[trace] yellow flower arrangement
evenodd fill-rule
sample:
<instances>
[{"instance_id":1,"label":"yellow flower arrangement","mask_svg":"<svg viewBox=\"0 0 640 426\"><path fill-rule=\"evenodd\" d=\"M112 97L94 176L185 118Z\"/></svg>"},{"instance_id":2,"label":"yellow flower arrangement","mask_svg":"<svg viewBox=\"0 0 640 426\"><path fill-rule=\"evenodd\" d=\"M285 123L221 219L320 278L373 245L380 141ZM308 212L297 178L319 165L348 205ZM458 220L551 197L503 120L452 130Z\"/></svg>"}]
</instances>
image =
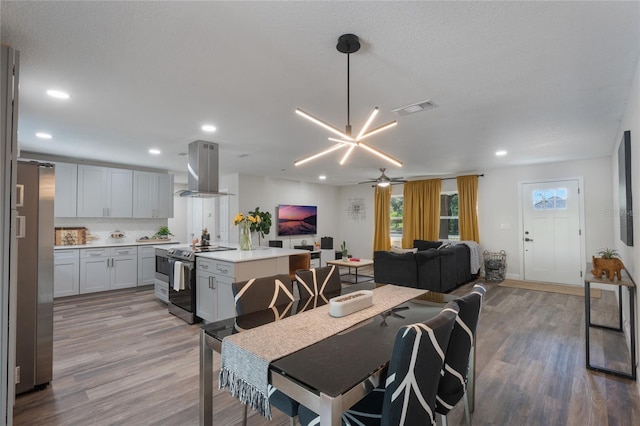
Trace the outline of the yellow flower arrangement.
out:
<instances>
[{"instance_id":1,"label":"yellow flower arrangement","mask_svg":"<svg viewBox=\"0 0 640 426\"><path fill-rule=\"evenodd\" d=\"M236 225L240 224L242 222L255 224L257 223L259 224L261 220L259 216L254 216L249 214L245 216L241 213L238 213L234 218L233 222L235 226Z\"/></svg>"}]
</instances>

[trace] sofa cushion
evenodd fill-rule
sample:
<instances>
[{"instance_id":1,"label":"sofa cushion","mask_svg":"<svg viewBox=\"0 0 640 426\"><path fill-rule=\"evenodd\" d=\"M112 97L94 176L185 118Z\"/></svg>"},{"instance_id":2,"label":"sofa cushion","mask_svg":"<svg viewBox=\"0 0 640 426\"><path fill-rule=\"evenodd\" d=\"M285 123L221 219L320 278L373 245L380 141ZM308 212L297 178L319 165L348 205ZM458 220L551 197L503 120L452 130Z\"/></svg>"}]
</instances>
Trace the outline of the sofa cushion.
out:
<instances>
[{"instance_id":1,"label":"sofa cushion","mask_svg":"<svg viewBox=\"0 0 640 426\"><path fill-rule=\"evenodd\" d=\"M410 287L417 287L418 282L416 261L413 253L394 253L387 251L376 251L374 254L374 280L376 283L389 284L393 284Z\"/></svg>"},{"instance_id":2,"label":"sofa cushion","mask_svg":"<svg viewBox=\"0 0 640 426\"><path fill-rule=\"evenodd\" d=\"M395 246L391 246L391 247L390 251L394 253L415 253L419 250L416 248L412 248L406 249L399 247Z\"/></svg>"},{"instance_id":3,"label":"sofa cushion","mask_svg":"<svg viewBox=\"0 0 640 426\"><path fill-rule=\"evenodd\" d=\"M430 250L419 251L415 254L415 258L418 274L418 288L424 289L437 292L441 292L441 287L440 278L441 270L440 253L435 249L428 249Z\"/></svg>"},{"instance_id":4,"label":"sofa cushion","mask_svg":"<svg viewBox=\"0 0 640 426\"><path fill-rule=\"evenodd\" d=\"M427 250L431 248L435 248L437 249L443 243L439 241L418 240L414 240L413 243L414 248L417 248L419 252L420 251Z\"/></svg>"}]
</instances>

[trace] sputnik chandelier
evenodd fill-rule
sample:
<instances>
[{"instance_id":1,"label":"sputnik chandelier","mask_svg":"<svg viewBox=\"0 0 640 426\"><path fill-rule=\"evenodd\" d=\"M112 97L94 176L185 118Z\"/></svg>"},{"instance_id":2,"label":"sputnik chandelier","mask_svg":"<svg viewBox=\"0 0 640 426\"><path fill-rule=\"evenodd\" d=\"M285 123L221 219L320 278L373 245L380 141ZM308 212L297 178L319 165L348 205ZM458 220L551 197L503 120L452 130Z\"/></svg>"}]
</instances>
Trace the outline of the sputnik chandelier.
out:
<instances>
[{"instance_id":1,"label":"sputnik chandelier","mask_svg":"<svg viewBox=\"0 0 640 426\"><path fill-rule=\"evenodd\" d=\"M345 148L347 149L339 163L341 166L345 163L355 148L362 148L395 165L401 167L403 163L390 155L379 150L368 144L362 141L389 128L396 126L398 122L394 121L382 125L371 130L368 129L378 112L377 105L356 137L352 136L350 120L350 64L349 62L350 54L357 52L360 48L359 38L353 34L345 34L340 36L336 47L338 51L347 55L347 124L344 132L324 121L298 108L296 109L296 113L341 137L339 139L330 137L327 139L335 143L328 148L322 151L303 158L294 162L294 165L297 166L318 158L335 151Z\"/></svg>"}]
</instances>

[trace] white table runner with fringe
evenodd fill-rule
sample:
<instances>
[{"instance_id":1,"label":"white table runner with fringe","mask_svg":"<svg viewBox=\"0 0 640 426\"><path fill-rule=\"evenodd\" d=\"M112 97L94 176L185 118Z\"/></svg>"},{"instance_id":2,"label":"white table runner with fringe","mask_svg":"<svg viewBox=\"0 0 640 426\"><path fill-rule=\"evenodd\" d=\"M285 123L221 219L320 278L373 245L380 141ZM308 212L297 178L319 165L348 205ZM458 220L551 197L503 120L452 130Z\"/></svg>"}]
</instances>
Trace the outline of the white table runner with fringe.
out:
<instances>
[{"instance_id":1,"label":"white table runner with fringe","mask_svg":"<svg viewBox=\"0 0 640 426\"><path fill-rule=\"evenodd\" d=\"M329 304L299 314L224 338L222 342L221 367L219 378L219 388L228 390L232 395L262 414L266 419L272 419L268 396L269 388L269 366L271 362L302 349L343 331L357 324L427 292L427 290L391 285L386 285L373 290L373 305L367 308L344 317L336 318L329 316Z\"/></svg>"}]
</instances>

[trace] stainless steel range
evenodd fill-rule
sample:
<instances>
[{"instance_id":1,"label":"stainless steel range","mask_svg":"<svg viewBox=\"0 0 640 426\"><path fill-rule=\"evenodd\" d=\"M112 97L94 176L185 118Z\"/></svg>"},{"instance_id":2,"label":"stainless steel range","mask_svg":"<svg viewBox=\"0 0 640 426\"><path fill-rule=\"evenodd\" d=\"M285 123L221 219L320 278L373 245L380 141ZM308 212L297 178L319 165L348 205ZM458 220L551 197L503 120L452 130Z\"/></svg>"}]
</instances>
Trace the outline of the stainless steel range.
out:
<instances>
[{"instance_id":1,"label":"stainless steel range","mask_svg":"<svg viewBox=\"0 0 640 426\"><path fill-rule=\"evenodd\" d=\"M236 250L236 248L220 246L209 246L197 247L186 246L182 247L173 247L166 250L169 266L168 271L169 301L168 306L169 312L177 316L190 324L202 321L196 314L196 283L195 254L199 253L223 251Z\"/></svg>"}]
</instances>

